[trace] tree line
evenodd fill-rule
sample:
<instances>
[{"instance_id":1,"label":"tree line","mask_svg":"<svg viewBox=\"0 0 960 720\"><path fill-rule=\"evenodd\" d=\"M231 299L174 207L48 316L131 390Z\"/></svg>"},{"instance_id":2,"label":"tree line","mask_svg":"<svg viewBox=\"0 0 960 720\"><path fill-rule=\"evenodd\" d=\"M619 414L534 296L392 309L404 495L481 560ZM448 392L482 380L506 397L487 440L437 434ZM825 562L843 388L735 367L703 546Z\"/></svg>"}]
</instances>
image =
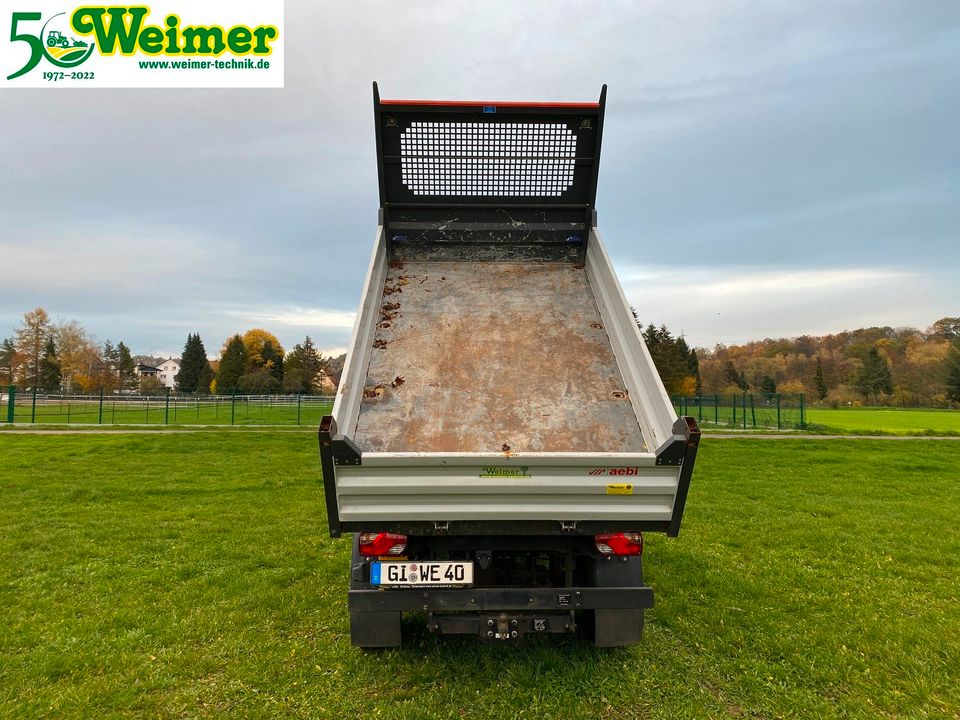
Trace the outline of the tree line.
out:
<instances>
[{"instance_id":1,"label":"tree line","mask_svg":"<svg viewBox=\"0 0 960 720\"><path fill-rule=\"evenodd\" d=\"M13 335L0 342L0 385L13 385L48 392L107 392L138 391L146 393L162 392L165 388L155 376L137 374L137 363L128 346L122 341L115 345L109 340L98 344L77 321L53 321L45 309L39 307L26 313ZM199 333L188 334L180 360L180 370L175 379L178 392L190 393L265 393L280 392L307 393L334 393L343 365L343 358L324 358L309 336L286 353L276 336L264 329L255 328L229 338L223 343L219 360L210 361Z\"/></svg>"},{"instance_id":2,"label":"tree line","mask_svg":"<svg viewBox=\"0 0 960 720\"><path fill-rule=\"evenodd\" d=\"M828 335L759 340L741 345L718 345L711 350L702 348L690 350L682 337L674 337L666 327L649 325L643 331L644 338L668 392L675 395L758 393L805 393L812 401L835 407L853 405L883 405L911 407L960 407L960 317L944 317L923 331L913 328L870 327Z\"/></svg>"}]
</instances>

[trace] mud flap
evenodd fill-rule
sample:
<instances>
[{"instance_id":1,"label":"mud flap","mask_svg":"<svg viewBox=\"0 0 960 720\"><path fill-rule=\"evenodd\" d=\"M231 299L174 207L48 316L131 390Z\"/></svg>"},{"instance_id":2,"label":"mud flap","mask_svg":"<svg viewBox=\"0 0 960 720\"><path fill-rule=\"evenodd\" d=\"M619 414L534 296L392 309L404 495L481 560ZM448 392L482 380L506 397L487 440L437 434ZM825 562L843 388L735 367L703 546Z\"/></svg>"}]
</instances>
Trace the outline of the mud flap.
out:
<instances>
[{"instance_id":1,"label":"mud flap","mask_svg":"<svg viewBox=\"0 0 960 720\"><path fill-rule=\"evenodd\" d=\"M372 612L359 611L350 613L351 644L363 648L378 648L399 647L401 643L401 622L402 614L398 612Z\"/></svg>"},{"instance_id":2,"label":"mud flap","mask_svg":"<svg viewBox=\"0 0 960 720\"><path fill-rule=\"evenodd\" d=\"M644 609L604 609L594 611L594 645L598 647L620 647L633 645L641 642L644 623Z\"/></svg>"},{"instance_id":3,"label":"mud flap","mask_svg":"<svg viewBox=\"0 0 960 720\"><path fill-rule=\"evenodd\" d=\"M593 611L594 645L598 647L622 647L636 644L641 641L644 623L644 608L630 609L598 609ZM603 559L594 559L591 568L591 579L593 587L638 587L643 585L642 557L614 557Z\"/></svg>"}]
</instances>

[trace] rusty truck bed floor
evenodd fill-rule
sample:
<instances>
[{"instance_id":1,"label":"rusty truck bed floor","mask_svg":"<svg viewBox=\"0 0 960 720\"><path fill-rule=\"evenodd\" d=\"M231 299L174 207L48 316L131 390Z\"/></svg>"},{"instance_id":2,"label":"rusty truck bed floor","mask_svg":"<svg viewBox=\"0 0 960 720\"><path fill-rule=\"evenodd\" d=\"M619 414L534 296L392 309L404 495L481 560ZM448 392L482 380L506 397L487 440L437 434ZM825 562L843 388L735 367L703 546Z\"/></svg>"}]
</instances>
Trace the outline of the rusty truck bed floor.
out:
<instances>
[{"instance_id":1,"label":"rusty truck bed floor","mask_svg":"<svg viewBox=\"0 0 960 720\"><path fill-rule=\"evenodd\" d=\"M583 267L560 263L489 263L409 262L391 264L380 301L380 312L354 440L363 450L389 452L641 452L647 450Z\"/></svg>"}]
</instances>

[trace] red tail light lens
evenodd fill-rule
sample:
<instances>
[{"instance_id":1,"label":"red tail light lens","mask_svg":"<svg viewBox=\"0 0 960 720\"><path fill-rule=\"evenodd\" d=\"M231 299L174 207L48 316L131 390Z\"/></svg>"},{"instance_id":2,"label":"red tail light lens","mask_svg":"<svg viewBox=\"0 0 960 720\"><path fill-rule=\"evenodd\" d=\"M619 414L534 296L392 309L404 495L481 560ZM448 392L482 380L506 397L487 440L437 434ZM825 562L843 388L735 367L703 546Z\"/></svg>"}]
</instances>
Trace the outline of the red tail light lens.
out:
<instances>
[{"instance_id":1,"label":"red tail light lens","mask_svg":"<svg viewBox=\"0 0 960 720\"><path fill-rule=\"evenodd\" d=\"M643 538L641 533L627 532L619 532L615 533L605 533L595 535L595 544L598 551L603 555L634 556L642 555L643 549Z\"/></svg>"},{"instance_id":2,"label":"red tail light lens","mask_svg":"<svg viewBox=\"0 0 960 720\"><path fill-rule=\"evenodd\" d=\"M375 532L361 532L359 538L359 551L362 556L392 556L401 555L407 546L407 536L393 533Z\"/></svg>"}]
</instances>

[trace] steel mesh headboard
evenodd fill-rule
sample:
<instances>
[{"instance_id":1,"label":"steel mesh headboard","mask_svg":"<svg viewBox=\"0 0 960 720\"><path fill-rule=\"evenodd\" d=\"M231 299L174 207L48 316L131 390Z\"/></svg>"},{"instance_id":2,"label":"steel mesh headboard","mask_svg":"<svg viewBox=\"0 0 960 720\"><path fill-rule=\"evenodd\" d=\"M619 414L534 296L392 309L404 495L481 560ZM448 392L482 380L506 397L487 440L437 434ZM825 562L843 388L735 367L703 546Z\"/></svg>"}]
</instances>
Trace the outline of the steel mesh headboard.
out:
<instances>
[{"instance_id":1,"label":"steel mesh headboard","mask_svg":"<svg viewBox=\"0 0 960 720\"><path fill-rule=\"evenodd\" d=\"M606 89L604 85L598 103L547 103L381 100L374 82L374 100L380 201L384 226L394 254L433 256L458 252L495 259L546 255L567 259L581 258L594 211Z\"/></svg>"}]
</instances>

